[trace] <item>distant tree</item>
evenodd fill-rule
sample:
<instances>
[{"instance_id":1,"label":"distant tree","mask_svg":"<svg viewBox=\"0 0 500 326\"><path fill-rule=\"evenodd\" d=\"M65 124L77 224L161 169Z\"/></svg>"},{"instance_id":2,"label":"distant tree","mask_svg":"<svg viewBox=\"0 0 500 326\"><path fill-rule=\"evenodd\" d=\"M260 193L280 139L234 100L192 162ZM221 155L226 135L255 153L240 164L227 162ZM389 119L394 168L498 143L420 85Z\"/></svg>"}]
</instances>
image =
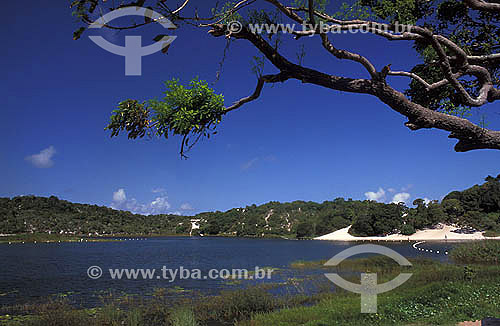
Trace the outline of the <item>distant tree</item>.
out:
<instances>
[{"instance_id":1,"label":"distant tree","mask_svg":"<svg viewBox=\"0 0 500 326\"><path fill-rule=\"evenodd\" d=\"M373 227L373 221L371 217L371 216L366 215L362 215L357 217L349 231L351 234L361 236L370 236L377 235Z\"/></svg>"},{"instance_id":2,"label":"distant tree","mask_svg":"<svg viewBox=\"0 0 500 326\"><path fill-rule=\"evenodd\" d=\"M298 224L296 234L297 238L303 238L312 237L315 233L314 227L313 223L312 223L308 221L305 221Z\"/></svg>"},{"instance_id":3,"label":"distant tree","mask_svg":"<svg viewBox=\"0 0 500 326\"><path fill-rule=\"evenodd\" d=\"M460 201L457 199L447 199L442 201L442 206L446 215L448 216L447 221L449 222L456 223L464 213L464 210L462 206Z\"/></svg>"},{"instance_id":4,"label":"distant tree","mask_svg":"<svg viewBox=\"0 0 500 326\"><path fill-rule=\"evenodd\" d=\"M235 208L225 212L208 212L197 214L194 218L202 220L200 232L207 234L237 234L242 236L291 235L308 236L326 234L351 225L350 233L361 236L382 235L402 230L405 225L420 229L444 222L458 223L465 226L471 226L478 229L500 231L500 208L498 207L500 179L491 177L482 185L477 185L461 192L455 191L446 196L441 204L435 201L427 204L422 198L414 201L415 208L409 208L403 205L377 203L369 201L347 201L340 199L318 203L299 201L288 203L271 202L261 205L251 205L244 208ZM190 232L192 217L163 214L154 216L145 216L94 205L76 204L52 197L19 196L12 198L0 198L0 233L43 232L66 232L110 234L124 233L167 234L185 234Z\"/></svg>"},{"instance_id":5,"label":"distant tree","mask_svg":"<svg viewBox=\"0 0 500 326\"><path fill-rule=\"evenodd\" d=\"M444 201L451 199L455 199L461 201L462 197L462 193L459 191L453 191L451 192L443 198L443 202Z\"/></svg>"},{"instance_id":6,"label":"distant tree","mask_svg":"<svg viewBox=\"0 0 500 326\"><path fill-rule=\"evenodd\" d=\"M462 219L460 224L464 226L471 226L482 230L489 229L492 227L487 223L485 218L487 214L477 211L467 211L464 215Z\"/></svg>"},{"instance_id":7,"label":"distant tree","mask_svg":"<svg viewBox=\"0 0 500 326\"><path fill-rule=\"evenodd\" d=\"M355 235L366 236L387 235L399 230L402 224L402 213L400 205L392 204L387 204L372 202L367 202L367 209L360 212L358 216L354 220L350 232Z\"/></svg>"},{"instance_id":8,"label":"distant tree","mask_svg":"<svg viewBox=\"0 0 500 326\"><path fill-rule=\"evenodd\" d=\"M407 219L410 223L415 229L421 229L433 226L441 222L446 222L448 217L440 203L436 201L433 201L427 204L426 204L424 200L419 198L412 203L417 207L409 210Z\"/></svg>"},{"instance_id":9,"label":"distant tree","mask_svg":"<svg viewBox=\"0 0 500 326\"><path fill-rule=\"evenodd\" d=\"M414 227L412 225L408 224L404 224L401 228L401 234L404 235L411 235L415 233L416 231Z\"/></svg>"},{"instance_id":10,"label":"distant tree","mask_svg":"<svg viewBox=\"0 0 500 326\"><path fill-rule=\"evenodd\" d=\"M427 216L428 226L432 226L438 224L438 223L446 221L447 217L445 212L441 204L437 201L431 201L427 206Z\"/></svg>"}]
</instances>

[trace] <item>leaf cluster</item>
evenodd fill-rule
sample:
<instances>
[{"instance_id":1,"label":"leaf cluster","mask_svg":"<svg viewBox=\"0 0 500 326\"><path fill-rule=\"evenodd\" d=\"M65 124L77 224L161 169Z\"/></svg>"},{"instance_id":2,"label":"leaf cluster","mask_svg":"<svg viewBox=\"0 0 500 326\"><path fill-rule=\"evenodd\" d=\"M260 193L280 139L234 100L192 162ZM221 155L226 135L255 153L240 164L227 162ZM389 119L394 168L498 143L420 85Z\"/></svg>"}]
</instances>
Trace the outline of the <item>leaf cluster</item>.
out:
<instances>
[{"instance_id":1,"label":"leaf cluster","mask_svg":"<svg viewBox=\"0 0 500 326\"><path fill-rule=\"evenodd\" d=\"M130 139L142 138L147 135L167 138L171 135L183 135L182 149L185 145L189 148L203 137L210 138L210 134L216 134L216 128L225 113L224 100L223 95L217 94L204 80L193 79L187 87L180 84L178 78L165 82L166 89L164 98L160 100L154 99L143 103L130 99L119 103L118 109L113 111L110 122L106 129L111 131L111 137L118 136L121 131L126 131ZM190 144L190 136L194 136L194 142Z\"/></svg>"}]
</instances>

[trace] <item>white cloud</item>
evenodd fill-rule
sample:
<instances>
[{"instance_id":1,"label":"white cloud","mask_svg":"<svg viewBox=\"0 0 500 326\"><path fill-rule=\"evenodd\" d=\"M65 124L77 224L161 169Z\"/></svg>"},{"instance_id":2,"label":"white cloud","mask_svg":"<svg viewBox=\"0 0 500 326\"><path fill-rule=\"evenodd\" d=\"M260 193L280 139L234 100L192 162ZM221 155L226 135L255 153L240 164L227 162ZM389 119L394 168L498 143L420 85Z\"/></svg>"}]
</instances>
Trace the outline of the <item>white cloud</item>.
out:
<instances>
[{"instance_id":1,"label":"white cloud","mask_svg":"<svg viewBox=\"0 0 500 326\"><path fill-rule=\"evenodd\" d=\"M388 192L392 193L396 192L396 189L392 188L390 188L389 187Z\"/></svg>"},{"instance_id":2,"label":"white cloud","mask_svg":"<svg viewBox=\"0 0 500 326\"><path fill-rule=\"evenodd\" d=\"M150 203L150 204L143 207L143 211L146 213L154 214L158 214L165 213L171 206L167 199L169 199L165 196L163 197L158 197Z\"/></svg>"},{"instance_id":3,"label":"white cloud","mask_svg":"<svg viewBox=\"0 0 500 326\"><path fill-rule=\"evenodd\" d=\"M427 205L431 202L431 200L425 197L424 199L423 197L424 204Z\"/></svg>"},{"instance_id":4,"label":"white cloud","mask_svg":"<svg viewBox=\"0 0 500 326\"><path fill-rule=\"evenodd\" d=\"M166 189L164 188L159 187L161 188L156 188L152 189L152 193L165 193L166 191Z\"/></svg>"},{"instance_id":5,"label":"white cloud","mask_svg":"<svg viewBox=\"0 0 500 326\"><path fill-rule=\"evenodd\" d=\"M189 203L185 203L181 205L180 208L182 210L192 210L194 209Z\"/></svg>"},{"instance_id":6,"label":"white cloud","mask_svg":"<svg viewBox=\"0 0 500 326\"><path fill-rule=\"evenodd\" d=\"M259 158L253 158L253 159L241 165L241 170L243 170L244 171L249 169L256 164L259 160Z\"/></svg>"},{"instance_id":7,"label":"white cloud","mask_svg":"<svg viewBox=\"0 0 500 326\"><path fill-rule=\"evenodd\" d=\"M276 156L271 154L272 155L270 155L263 157L263 160L266 161L271 162L275 162L277 160Z\"/></svg>"},{"instance_id":8,"label":"white cloud","mask_svg":"<svg viewBox=\"0 0 500 326\"><path fill-rule=\"evenodd\" d=\"M42 150L40 153L31 155L26 157L25 160L28 161L38 168L49 168L53 166L54 162L52 158L56 152L54 146L51 146Z\"/></svg>"},{"instance_id":9,"label":"white cloud","mask_svg":"<svg viewBox=\"0 0 500 326\"><path fill-rule=\"evenodd\" d=\"M113 201L110 206L111 208L119 210L126 210L138 214L150 215L163 214L167 214L171 206L168 200L167 196L161 196L157 197L149 203L144 204L138 203L135 198L127 199L127 197L124 189L120 189L113 193Z\"/></svg>"},{"instance_id":10,"label":"white cloud","mask_svg":"<svg viewBox=\"0 0 500 326\"><path fill-rule=\"evenodd\" d=\"M271 155L256 157L242 164L241 165L240 167L242 171L245 171L251 168L260 162L273 162L277 161L277 160L276 156L271 154Z\"/></svg>"},{"instance_id":11,"label":"white cloud","mask_svg":"<svg viewBox=\"0 0 500 326\"><path fill-rule=\"evenodd\" d=\"M122 203L126 201L126 197L125 190L123 189L119 189L119 190L113 193L113 201L117 203Z\"/></svg>"},{"instance_id":12,"label":"white cloud","mask_svg":"<svg viewBox=\"0 0 500 326\"><path fill-rule=\"evenodd\" d=\"M403 193L398 193L393 196L392 203L398 204L398 203L402 202L406 204L406 202L410 199L411 195L409 193L401 192Z\"/></svg>"},{"instance_id":13,"label":"white cloud","mask_svg":"<svg viewBox=\"0 0 500 326\"><path fill-rule=\"evenodd\" d=\"M413 184L408 184L408 185L401 188L402 193L403 192L406 192L413 188Z\"/></svg>"},{"instance_id":14,"label":"white cloud","mask_svg":"<svg viewBox=\"0 0 500 326\"><path fill-rule=\"evenodd\" d=\"M377 201L384 201L385 199L385 193L384 189L380 188L379 189L377 192L366 192L365 195L368 200Z\"/></svg>"}]
</instances>

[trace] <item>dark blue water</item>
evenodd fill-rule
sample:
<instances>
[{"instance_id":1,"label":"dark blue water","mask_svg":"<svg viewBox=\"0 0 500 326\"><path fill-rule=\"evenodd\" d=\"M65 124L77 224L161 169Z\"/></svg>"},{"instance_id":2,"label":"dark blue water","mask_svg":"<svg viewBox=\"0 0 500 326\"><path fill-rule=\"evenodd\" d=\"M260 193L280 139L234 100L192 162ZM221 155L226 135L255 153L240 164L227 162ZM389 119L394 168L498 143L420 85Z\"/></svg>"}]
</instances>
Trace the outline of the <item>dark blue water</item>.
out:
<instances>
[{"instance_id":1,"label":"dark blue water","mask_svg":"<svg viewBox=\"0 0 500 326\"><path fill-rule=\"evenodd\" d=\"M204 294L211 294L232 286L225 280L220 279L210 280L176 279L174 283L163 279L112 280L107 269L156 269L159 275L163 266L170 269L200 269L205 276L210 269L243 269L254 270L256 266L278 268L284 270L289 269L290 263L299 260L315 260L328 259L343 250L357 244L352 242L296 241L277 239L211 238L167 237L169 238L152 238L138 241L29 244L0 244L0 305L38 301L52 295L69 293L86 305L98 303L99 294L109 290L133 294L149 295L157 288L167 288L178 294L182 288L188 292L198 292ZM434 253L429 253L416 250L407 242L396 243L382 242L381 244L395 250L407 258L422 256L440 260L446 260L444 253L452 245L440 243L419 245L425 248L435 248ZM90 279L86 272L90 266L99 266L104 272L103 276L96 280ZM435 254L436 249L440 250L441 254Z\"/></svg>"}]
</instances>

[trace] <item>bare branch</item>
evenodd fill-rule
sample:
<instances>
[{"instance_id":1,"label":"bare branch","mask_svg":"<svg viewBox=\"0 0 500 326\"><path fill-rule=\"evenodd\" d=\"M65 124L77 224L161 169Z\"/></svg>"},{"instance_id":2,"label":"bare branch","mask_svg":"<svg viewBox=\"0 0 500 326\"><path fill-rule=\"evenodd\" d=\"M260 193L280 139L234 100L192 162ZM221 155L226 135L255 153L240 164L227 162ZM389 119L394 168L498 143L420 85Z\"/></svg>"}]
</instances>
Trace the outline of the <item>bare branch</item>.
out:
<instances>
[{"instance_id":1,"label":"bare branch","mask_svg":"<svg viewBox=\"0 0 500 326\"><path fill-rule=\"evenodd\" d=\"M436 89L449 83L450 82L446 79L441 80L437 82L430 84L427 82L422 78L416 74L414 73L402 71L390 71L389 70L388 75L397 76L403 76L411 78L419 82L425 87L427 91ZM463 74L459 73L455 73L457 74L454 74L454 78L458 78Z\"/></svg>"},{"instance_id":2,"label":"bare branch","mask_svg":"<svg viewBox=\"0 0 500 326\"><path fill-rule=\"evenodd\" d=\"M495 53L497 54L493 54L478 56L469 56L467 57L468 61L472 64L482 64L487 62L494 63L499 63L500 61L500 53Z\"/></svg>"},{"instance_id":3,"label":"bare branch","mask_svg":"<svg viewBox=\"0 0 500 326\"><path fill-rule=\"evenodd\" d=\"M372 78L376 78L378 77L376 69L373 65L368 59L361 55L344 50L340 50L334 47L332 43L329 40L327 34L321 33L322 44L325 49L336 57L340 59L346 59L358 62L362 64L369 73Z\"/></svg>"},{"instance_id":4,"label":"bare branch","mask_svg":"<svg viewBox=\"0 0 500 326\"><path fill-rule=\"evenodd\" d=\"M264 0L272 4L276 7L287 16L293 20L299 23L299 24L303 24L304 22L303 18L293 11L291 10L287 7L282 4L277 0Z\"/></svg>"},{"instance_id":5,"label":"bare branch","mask_svg":"<svg viewBox=\"0 0 500 326\"><path fill-rule=\"evenodd\" d=\"M185 0L185 2L177 9L175 10L170 14L175 15L185 8L187 4L188 4L190 0Z\"/></svg>"},{"instance_id":6,"label":"bare branch","mask_svg":"<svg viewBox=\"0 0 500 326\"><path fill-rule=\"evenodd\" d=\"M252 4L257 0L243 0L232 6L234 7L230 10L224 15L219 19L217 21L205 24L200 24L199 27L210 27L215 24L219 24L230 16L243 8Z\"/></svg>"},{"instance_id":7,"label":"bare branch","mask_svg":"<svg viewBox=\"0 0 500 326\"><path fill-rule=\"evenodd\" d=\"M253 94L247 97L241 99L225 109L225 113L235 110L239 108L243 105L247 103L255 100L260 97L261 92L265 83L270 83L283 82L290 78L288 74L284 72L272 75L267 75L261 76L258 80L256 88Z\"/></svg>"},{"instance_id":8,"label":"bare branch","mask_svg":"<svg viewBox=\"0 0 500 326\"><path fill-rule=\"evenodd\" d=\"M314 4L314 0L308 0L308 5L309 19L311 24L314 25L315 25L315 15Z\"/></svg>"},{"instance_id":9,"label":"bare branch","mask_svg":"<svg viewBox=\"0 0 500 326\"><path fill-rule=\"evenodd\" d=\"M500 3L495 3L489 2L482 0L464 0L465 4L474 9L491 12L494 13L499 13L500 11Z\"/></svg>"}]
</instances>

